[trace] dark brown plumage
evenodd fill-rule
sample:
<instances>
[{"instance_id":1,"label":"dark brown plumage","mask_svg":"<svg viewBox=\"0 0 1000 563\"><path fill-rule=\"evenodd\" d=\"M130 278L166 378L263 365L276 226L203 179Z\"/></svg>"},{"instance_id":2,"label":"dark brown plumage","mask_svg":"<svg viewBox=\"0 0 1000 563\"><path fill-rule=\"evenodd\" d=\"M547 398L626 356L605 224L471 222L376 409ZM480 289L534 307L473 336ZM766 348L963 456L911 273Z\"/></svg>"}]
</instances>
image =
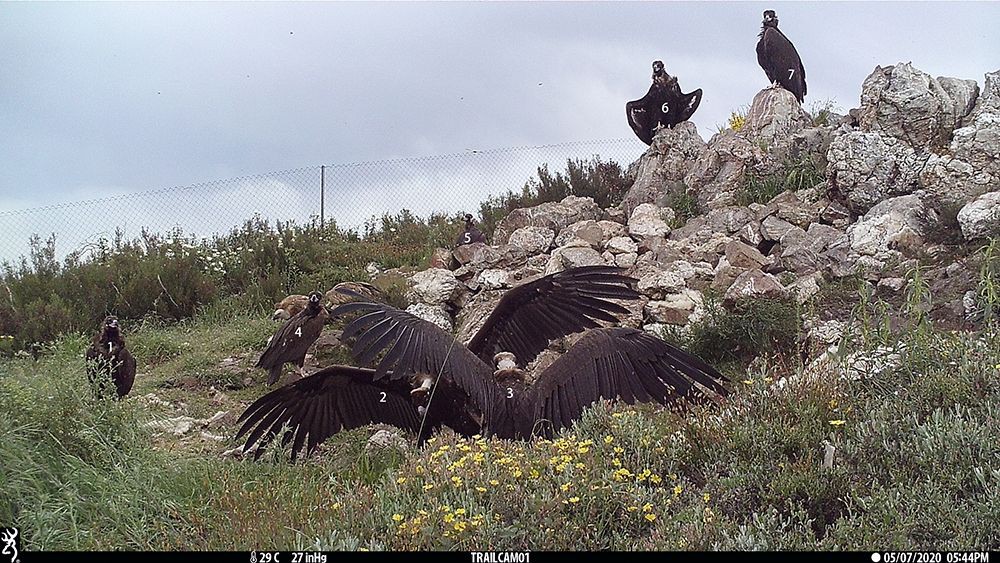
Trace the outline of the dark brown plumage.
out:
<instances>
[{"instance_id":1,"label":"dark brown plumage","mask_svg":"<svg viewBox=\"0 0 1000 563\"><path fill-rule=\"evenodd\" d=\"M455 247L478 242L486 243L486 237L474 224L472 214L466 214L465 219L465 224L463 232L456 241Z\"/></svg>"},{"instance_id":2,"label":"dark brown plumage","mask_svg":"<svg viewBox=\"0 0 1000 563\"><path fill-rule=\"evenodd\" d=\"M682 93L676 78L666 73L662 61L653 61L652 84L643 98L626 103L626 116L629 124L635 133L645 144L650 145L657 129L661 127L672 127L690 118L700 105L702 90L698 89L686 94Z\"/></svg>"},{"instance_id":3,"label":"dark brown plumage","mask_svg":"<svg viewBox=\"0 0 1000 563\"><path fill-rule=\"evenodd\" d=\"M773 86L779 85L794 94L797 100L802 103L807 92L806 77L804 67L794 46L791 42L778 28L778 18L773 10L766 10L763 15L762 27L756 49L759 64L766 74Z\"/></svg>"},{"instance_id":4,"label":"dark brown plumage","mask_svg":"<svg viewBox=\"0 0 1000 563\"><path fill-rule=\"evenodd\" d=\"M309 348L320 335L328 314L321 302L323 297L321 293L315 291L309 294L307 307L285 322L271 338L267 346L255 366L261 368L269 370L268 385L274 384L280 377L283 365L287 363L294 363L301 369L304 363L305 356Z\"/></svg>"},{"instance_id":5,"label":"dark brown plumage","mask_svg":"<svg viewBox=\"0 0 1000 563\"><path fill-rule=\"evenodd\" d=\"M92 343L85 353L87 364L88 377L92 385L102 389L110 382L114 383L118 399L126 396L130 391L133 385L136 372L136 361L127 348L116 317L108 316L104 321L100 330L93 338Z\"/></svg>"},{"instance_id":6,"label":"dark brown plumage","mask_svg":"<svg viewBox=\"0 0 1000 563\"><path fill-rule=\"evenodd\" d=\"M638 297L618 268L585 266L544 277L508 292L467 348L434 324L382 303L355 302L339 306L333 315L355 312L362 314L344 328L343 339L356 338L351 352L361 364L377 363L374 369L351 368L356 377L344 381L346 386L392 388L401 400L408 392L411 406L427 416L418 439L423 440L436 428L444 424L465 435L480 433L525 440L538 433L549 434L572 423L587 406L602 398L665 403L675 397L695 397L702 388L723 395L723 376L701 360L639 330L624 328L599 328L591 331L540 375L534 386L526 387L522 373L513 360L503 363L504 370L493 372L494 351L509 346L520 364L528 363L551 339L600 325L594 319L616 320L611 313L625 310L607 299L633 299ZM313 413L312 400L351 409L351 415L383 423L386 413L340 399L344 387L300 382L294 383L314 390L325 398L308 400L278 389L255 404L281 404L287 413L271 417L266 409L250 407L240 419L245 421L239 436L256 427L247 443L248 449L262 435L274 433L286 420L293 434L285 435L286 442L306 427L307 433L324 439L341 428L328 413Z\"/></svg>"}]
</instances>

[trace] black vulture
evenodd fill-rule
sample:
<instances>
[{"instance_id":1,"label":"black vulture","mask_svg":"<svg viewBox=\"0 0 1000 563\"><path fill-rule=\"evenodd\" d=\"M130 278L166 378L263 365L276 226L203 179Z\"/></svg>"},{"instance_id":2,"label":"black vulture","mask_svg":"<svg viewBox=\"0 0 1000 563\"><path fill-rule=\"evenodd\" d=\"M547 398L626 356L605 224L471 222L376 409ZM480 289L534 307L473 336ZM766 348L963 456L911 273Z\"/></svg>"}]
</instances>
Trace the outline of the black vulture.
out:
<instances>
[{"instance_id":1,"label":"black vulture","mask_svg":"<svg viewBox=\"0 0 1000 563\"><path fill-rule=\"evenodd\" d=\"M127 348L116 316L107 316L104 321L100 331L93 337L91 346L86 351L88 377L92 385L102 390L109 380L114 382L118 398L122 398L129 393L133 385L136 373L136 361Z\"/></svg>"},{"instance_id":2,"label":"black vulture","mask_svg":"<svg viewBox=\"0 0 1000 563\"><path fill-rule=\"evenodd\" d=\"M807 91L805 70L800 58L794 46L778 28L778 18L773 10L768 10L763 13L763 22L756 49L759 64L765 72L773 87L780 86L794 94L799 103L803 102Z\"/></svg>"},{"instance_id":3,"label":"black vulture","mask_svg":"<svg viewBox=\"0 0 1000 563\"><path fill-rule=\"evenodd\" d=\"M382 303L356 302L340 305L333 315L360 311L361 315L345 327L344 338L357 337L351 352L362 365L381 358L374 369L335 366L291 385L295 390L278 389L255 402L240 418L244 423L237 436L251 432L245 447L250 448L262 436L272 436L287 422L286 444L294 435L293 456L309 435L309 450L336 431L370 422L388 422L401 416L380 409L396 409L409 394L410 412L425 417L417 439L422 442L437 427L445 424L463 435L488 434L503 438L528 439L538 433L548 435L572 423L587 406L602 398L665 403L675 397L697 395L699 386L722 395L724 377L703 361L644 332L629 328L601 328L597 320L615 321L614 313L624 313L627 309L608 299L635 299L639 296L629 284L635 282L615 267L593 266L570 269L517 287L506 294L467 347L434 324ZM533 386L527 387L518 364L525 365L553 339L592 327L567 353L542 372ZM412 429L410 419L396 426ZM370 400L377 388L379 404ZM499 359L500 371L490 367ZM321 382L336 377L337 383ZM351 427L341 421L351 419Z\"/></svg>"},{"instance_id":4,"label":"black vulture","mask_svg":"<svg viewBox=\"0 0 1000 563\"><path fill-rule=\"evenodd\" d=\"M465 214L465 224L463 232L456 241L455 247L478 242L487 243L486 239L483 233L474 225L472 214Z\"/></svg>"},{"instance_id":5,"label":"black vulture","mask_svg":"<svg viewBox=\"0 0 1000 563\"><path fill-rule=\"evenodd\" d=\"M652 84L644 97L638 100L626 102L626 114L628 122L635 133L645 144L650 145L657 129L661 127L672 127L690 118L699 106L703 92L700 88L687 94L682 93L676 78L665 72L663 63L658 60L653 62Z\"/></svg>"},{"instance_id":6,"label":"black vulture","mask_svg":"<svg viewBox=\"0 0 1000 563\"><path fill-rule=\"evenodd\" d=\"M287 320L270 339L267 346L254 367L270 370L267 384L271 385L279 380L284 363L295 363L301 371L307 350L319 337L329 315L322 303L323 294L315 291L309 294L307 307Z\"/></svg>"}]
</instances>

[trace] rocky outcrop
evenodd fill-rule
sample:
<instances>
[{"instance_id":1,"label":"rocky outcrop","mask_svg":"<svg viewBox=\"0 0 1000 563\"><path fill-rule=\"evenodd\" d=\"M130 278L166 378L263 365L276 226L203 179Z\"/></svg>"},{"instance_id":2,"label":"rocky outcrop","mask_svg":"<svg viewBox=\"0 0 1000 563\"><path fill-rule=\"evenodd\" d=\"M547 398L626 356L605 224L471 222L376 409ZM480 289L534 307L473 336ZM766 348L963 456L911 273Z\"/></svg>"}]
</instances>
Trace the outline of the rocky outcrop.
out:
<instances>
[{"instance_id":1,"label":"rocky outcrop","mask_svg":"<svg viewBox=\"0 0 1000 563\"><path fill-rule=\"evenodd\" d=\"M935 78L913 67L911 63L901 63L890 67L878 67L867 77L862 86L861 107L859 119L862 130L879 133L899 140L914 148L940 147L947 144L953 131L970 112L979 93L979 88L974 81L949 78Z\"/></svg>"},{"instance_id":2,"label":"rocky outcrop","mask_svg":"<svg viewBox=\"0 0 1000 563\"><path fill-rule=\"evenodd\" d=\"M529 208L515 209L503 219L499 223L494 234L494 240L502 244L508 242L512 233L521 228L531 226L547 228L554 232L558 232L563 228L575 222L587 219L601 219L601 210L592 198L586 197L569 196L558 202L548 202Z\"/></svg>"},{"instance_id":3,"label":"rocky outcrop","mask_svg":"<svg viewBox=\"0 0 1000 563\"><path fill-rule=\"evenodd\" d=\"M865 82L861 109L817 127L787 91L769 88L756 95L741 131L724 130L704 144L691 123L659 131L650 148L631 168L636 181L620 207L602 210L589 198L571 198L511 212L498 226L493 245L469 244L435 256L434 265L458 264L452 272L436 267L412 277L413 311L469 341L506 290L535 277L582 265L618 265L637 281L638 300L628 302L620 323L653 332L686 330L695 322L710 322L708 294L721 295L724 307L749 299L788 299L812 309L832 282L851 275L866 280L881 298L901 299L917 260L941 262L925 273L936 300L930 316L964 322L969 311L976 310L974 268L962 263L959 249L940 233L956 212L962 235L968 240L1000 235L1000 187L996 183L1000 150L1000 72L989 74L982 95L973 81L930 77L907 64L877 69ZM764 202L739 205L748 176L785 179L785 186L796 186ZM844 331L840 321L814 320L806 349L821 355ZM696 197L702 212L678 226L678 213L669 203L681 194ZM809 186L792 176L805 158L826 168L825 180ZM548 366L578 335L552 343L531 365ZM842 307L816 304L816 308L842 317Z\"/></svg>"},{"instance_id":4,"label":"rocky outcrop","mask_svg":"<svg viewBox=\"0 0 1000 563\"><path fill-rule=\"evenodd\" d=\"M672 128L663 128L657 132L650 147L638 161L635 170L635 181L624 197L621 207L629 214L639 205L645 203L664 205L663 196L671 190L683 189L681 183L695 161L706 148L706 144L699 134L693 122L685 121Z\"/></svg>"}]
</instances>

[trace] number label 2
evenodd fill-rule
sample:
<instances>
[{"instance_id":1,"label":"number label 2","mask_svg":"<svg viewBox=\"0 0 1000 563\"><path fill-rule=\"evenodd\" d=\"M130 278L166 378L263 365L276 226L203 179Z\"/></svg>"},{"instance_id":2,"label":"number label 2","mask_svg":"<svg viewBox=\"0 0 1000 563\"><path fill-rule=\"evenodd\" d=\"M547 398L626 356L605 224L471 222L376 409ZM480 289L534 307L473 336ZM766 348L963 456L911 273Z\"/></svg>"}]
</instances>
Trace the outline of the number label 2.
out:
<instances>
[{"instance_id":1,"label":"number label 2","mask_svg":"<svg viewBox=\"0 0 1000 563\"><path fill-rule=\"evenodd\" d=\"M382 403L386 403L387 396L386 392L382 391L381 393L380 391L380 398L379 402Z\"/></svg>"}]
</instances>

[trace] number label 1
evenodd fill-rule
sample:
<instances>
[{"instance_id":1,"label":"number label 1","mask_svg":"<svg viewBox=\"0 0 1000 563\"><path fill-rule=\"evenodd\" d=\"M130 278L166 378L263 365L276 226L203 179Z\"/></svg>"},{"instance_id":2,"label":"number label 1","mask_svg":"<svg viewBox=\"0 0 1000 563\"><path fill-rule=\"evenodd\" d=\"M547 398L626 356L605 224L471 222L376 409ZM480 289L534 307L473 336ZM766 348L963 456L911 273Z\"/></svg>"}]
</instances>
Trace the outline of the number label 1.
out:
<instances>
[{"instance_id":1,"label":"number label 1","mask_svg":"<svg viewBox=\"0 0 1000 563\"><path fill-rule=\"evenodd\" d=\"M382 391L380 394L381 396L379 402L382 403L386 403L386 400L387 396L386 392Z\"/></svg>"},{"instance_id":2,"label":"number label 1","mask_svg":"<svg viewBox=\"0 0 1000 563\"><path fill-rule=\"evenodd\" d=\"M113 351L113 344L112 342L108 342L109 353L112 353Z\"/></svg>"}]
</instances>

